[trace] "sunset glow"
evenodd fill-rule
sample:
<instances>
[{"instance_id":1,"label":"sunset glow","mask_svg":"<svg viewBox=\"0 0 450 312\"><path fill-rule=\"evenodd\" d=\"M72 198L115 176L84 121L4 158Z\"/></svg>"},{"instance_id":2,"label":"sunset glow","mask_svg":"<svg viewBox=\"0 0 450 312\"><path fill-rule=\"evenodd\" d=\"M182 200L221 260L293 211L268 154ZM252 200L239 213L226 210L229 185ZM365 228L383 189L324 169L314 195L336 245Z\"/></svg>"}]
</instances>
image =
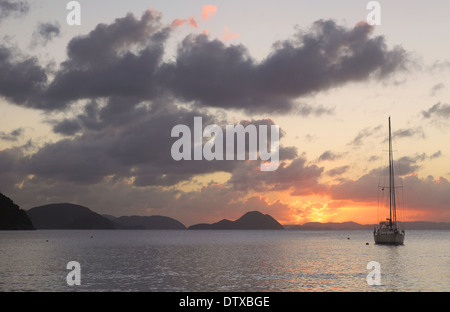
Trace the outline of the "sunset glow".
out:
<instances>
[{"instance_id":1,"label":"sunset glow","mask_svg":"<svg viewBox=\"0 0 450 312\"><path fill-rule=\"evenodd\" d=\"M256 210L274 217L282 224L303 224L309 222L354 222L373 225L379 221L378 196L386 161L388 116L392 119L395 163L403 190L401 210L404 221L450 221L450 147L448 143L450 124L449 44L447 39L450 22L446 15L448 1L430 9L426 3L416 3L410 11L408 2L383 3L381 25L368 25L366 2L344 1L345 5L305 1L289 2L290 9L278 10L275 3L253 1L195 4L154 1L151 8L139 2L114 4L107 11L108 1L83 2L81 26L67 24L65 10L50 1L43 4L1 14L1 34L6 40L0 44L0 191L12 198L24 209L55 202L69 202L87 206L97 212L112 215L161 215L173 217L187 224L239 218L244 212ZM194 117L202 117L202 129L214 125L221 129L229 125L257 125L280 126L279 166L272 172L260 170L260 159L176 160L171 157L171 148L177 139L170 133L179 124L194 133ZM205 144L214 136L201 138ZM417 11L424 14L417 23ZM192 153L198 147L192 139Z\"/></svg>"}]
</instances>

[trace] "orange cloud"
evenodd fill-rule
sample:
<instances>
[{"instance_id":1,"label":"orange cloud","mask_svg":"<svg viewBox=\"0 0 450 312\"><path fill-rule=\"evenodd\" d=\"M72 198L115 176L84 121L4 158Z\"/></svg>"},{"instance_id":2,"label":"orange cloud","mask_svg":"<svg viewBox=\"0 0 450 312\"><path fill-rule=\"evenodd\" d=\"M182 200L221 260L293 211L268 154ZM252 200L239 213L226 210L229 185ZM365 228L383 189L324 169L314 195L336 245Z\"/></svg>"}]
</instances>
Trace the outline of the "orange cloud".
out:
<instances>
[{"instance_id":1,"label":"orange cloud","mask_svg":"<svg viewBox=\"0 0 450 312\"><path fill-rule=\"evenodd\" d=\"M237 33L231 33L226 26L225 28L224 26L225 32L225 33L222 38L223 41L227 41L238 37L241 35Z\"/></svg>"},{"instance_id":2,"label":"orange cloud","mask_svg":"<svg viewBox=\"0 0 450 312\"><path fill-rule=\"evenodd\" d=\"M201 15L204 20L208 19L215 15L217 11L217 9L216 5L207 5L203 6L202 14Z\"/></svg>"},{"instance_id":3,"label":"orange cloud","mask_svg":"<svg viewBox=\"0 0 450 312\"><path fill-rule=\"evenodd\" d=\"M187 19L176 19L171 23L171 27L173 28L181 26L185 24L192 26L192 27L197 28L198 26L197 22L196 21L193 17L191 17Z\"/></svg>"}]
</instances>

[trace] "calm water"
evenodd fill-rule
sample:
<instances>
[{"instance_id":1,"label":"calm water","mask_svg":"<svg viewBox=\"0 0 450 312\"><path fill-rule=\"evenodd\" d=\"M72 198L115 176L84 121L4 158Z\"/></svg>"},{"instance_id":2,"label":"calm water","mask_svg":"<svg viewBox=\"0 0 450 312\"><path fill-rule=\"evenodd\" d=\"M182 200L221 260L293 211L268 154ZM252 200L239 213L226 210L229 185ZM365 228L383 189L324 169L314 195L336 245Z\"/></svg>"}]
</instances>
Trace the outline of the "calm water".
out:
<instances>
[{"instance_id":1,"label":"calm water","mask_svg":"<svg viewBox=\"0 0 450 312\"><path fill-rule=\"evenodd\" d=\"M450 231L408 231L404 246L386 246L374 245L371 231L162 231L140 230L133 231L83 230L40 230L27 232L0 232L0 291L227 291L450 291ZM381 268L381 286L369 286L366 281L368 261L379 261ZM81 266L81 286L67 286L66 277L70 270L65 268L69 261L78 261Z\"/></svg>"}]
</instances>

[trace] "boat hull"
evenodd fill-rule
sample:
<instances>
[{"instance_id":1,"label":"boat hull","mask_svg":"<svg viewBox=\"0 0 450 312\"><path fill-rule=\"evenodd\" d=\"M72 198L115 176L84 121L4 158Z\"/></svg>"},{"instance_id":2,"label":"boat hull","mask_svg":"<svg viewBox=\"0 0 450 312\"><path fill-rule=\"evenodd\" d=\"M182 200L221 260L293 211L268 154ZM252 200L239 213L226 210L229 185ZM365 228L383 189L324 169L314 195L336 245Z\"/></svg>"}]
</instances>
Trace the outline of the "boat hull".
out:
<instances>
[{"instance_id":1,"label":"boat hull","mask_svg":"<svg viewBox=\"0 0 450 312\"><path fill-rule=\"evenodd\" d=\"M374 236L375 244L398 245L402 245L404 244L404 240L405 234L401 232L388 232L386 233L375 233Z\"/></svg>"}]
</instances>

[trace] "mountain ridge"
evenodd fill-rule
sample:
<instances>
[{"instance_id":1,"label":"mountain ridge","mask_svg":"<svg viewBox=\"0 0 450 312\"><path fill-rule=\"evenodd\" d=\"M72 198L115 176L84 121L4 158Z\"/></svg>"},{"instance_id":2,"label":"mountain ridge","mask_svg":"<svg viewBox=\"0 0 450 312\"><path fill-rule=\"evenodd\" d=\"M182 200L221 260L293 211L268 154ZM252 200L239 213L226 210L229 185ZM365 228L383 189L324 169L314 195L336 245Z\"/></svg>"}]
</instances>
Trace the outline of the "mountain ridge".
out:
<instances>
[{"instance_id":1,"label":"mountain ridge","mask_svg":"<svg viewBox=\"0 0 450 312\"><path fill-rule=\"evenodd\" d=\"M229 230L248 230L250 229L255 230L257 229L284 230L284 227L275 219L271 216L267 214L263 214L258 211L251 211L246 213L237 220L233 221L227 219L223 219L215 223L210 224L204 223L196 224L187 228L190 230L208 230L212 229Z\"/></svg>"},{"instance_id":2,"label":"mountain ridge","mask_svg":"<svg viewBox=\"0 0 450 312\"><path fill-rule=\"evenodd\" d=\"M135 215L131 216L123 216L113 219L113 221L120 224L125 227L136 229L153 229L157 230L170 229L186 229L186 226L179 221L175 219L169 217L156 215L150 216L140 216Z\"/></svg>"},{"instance_id":3,"label":"mountain ridge","mask_svg":"<svg viewBox=\"0 0 450 312\"><path fill-rule=\"evenodd\" d=\"M179 221L173 218L158 215L148 216L140 216L136 215L116 217L109 215L101 215L84 206L68 203L55 203L34 207L26 211L21 209L8 197L0 193L0 230L23 230L46 229L153 229L157 230L166 229L188 229L192 230L199 229L224 229L228 230L239 229L275 229L298 230L373 230L376 224L360 224L354 221L340 222L309 222L302 224L281 224L272 216L256 211L250 211L233 221L226 219L213 223L199 223L187 227ZM450 222L416 221L401 222L405 230L450 230Z\"/></svg>"},{"instance_id":4,"label":"mountain ridge","mask_svg":"<svg viewBox=\"0 0 450 312\"><path fill-rule=\"evenodd\" d=\"M327 222L323 223L317 222L308 222L301 225L299 224L290 224L284 225L287 230L373 230L376 224L360 224L353 221L349 221L345 222ZM405 230L450 230L450 223L444 222L420 221L408 221L406 222L399 222Z\"/></svg>"},{"instance_id":5,"label":"mountain ridge","mask_svg":"<svg viewBox=\"0 0 450 312\"><path fill-rule=\"evenodd\" d=\"M37 229L114 229L119 228L114 222L84 206L68 203L56 203L54 204L50 204L34 207L28 210L27 213L30 217L33 223Z\"/></svg>"},{"instance_id":6,"label":"mountain ridge","mask_svg":"<svg viewBox=\"0 0 450 312\"><path fill-rule=\"evenodd\" d=\"M68 203L58 203L54 204L50 204L34 207L28 210L27 213L35 225L37 229L159 229L187 229L182 223L172 218L163 216L127 216L115 217L108 215L101 215L84 206Z\"/></svg>"}]
</instances>

